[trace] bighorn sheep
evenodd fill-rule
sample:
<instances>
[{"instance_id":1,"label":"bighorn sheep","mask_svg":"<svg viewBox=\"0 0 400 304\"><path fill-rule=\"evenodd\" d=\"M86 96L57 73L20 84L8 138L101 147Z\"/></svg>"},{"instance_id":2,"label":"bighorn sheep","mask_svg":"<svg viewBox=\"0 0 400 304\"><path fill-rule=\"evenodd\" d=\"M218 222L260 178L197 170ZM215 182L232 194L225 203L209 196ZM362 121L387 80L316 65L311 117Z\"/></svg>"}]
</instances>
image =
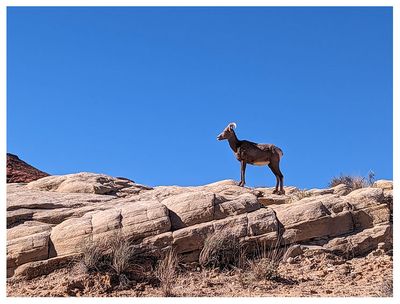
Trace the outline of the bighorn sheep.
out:
<instances>
[{"instance_id":1,"label":"bighorn sheep","mask_svg":"<svg viewBox=\"0 0 400 304\"><path fill-rule=\"evenodd\" d=\"M217 136L217 140L223 140L227 139L231 148L233 151L237 160L241 162L241 180L238 186L244 186L245 182L245 174L246 164L256 165L259 166L268 165L269 167L276 177L276 186L273 193L280 194L285 194L283 187L283 175L280 170L279 165L280 160L283 155L283 153L281 149L272 144L259 144L245 140L238 140L234 131L236 127L236 123L231 123Z\"/></svg>"}]
</instances>

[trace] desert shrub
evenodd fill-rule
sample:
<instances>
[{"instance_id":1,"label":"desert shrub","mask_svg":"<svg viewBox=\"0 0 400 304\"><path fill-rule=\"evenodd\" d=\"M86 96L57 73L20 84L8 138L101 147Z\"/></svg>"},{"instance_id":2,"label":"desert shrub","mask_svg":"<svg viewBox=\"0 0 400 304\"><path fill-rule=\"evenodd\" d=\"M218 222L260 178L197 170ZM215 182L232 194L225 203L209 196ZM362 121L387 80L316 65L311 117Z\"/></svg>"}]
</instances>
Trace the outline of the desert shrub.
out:
<instances>
[{"instance_id":1,"label":"desert shrub","mask_svg":"<svg viewBox=\"0 0 400 304\"><path fill-rule=\"evenodd\" d=\"M122 233L118 232L111 237L107 240L109 259L109 264L111 268L115 271L118 276L128 271L131 265L132 259L134 255L133 247L130 243L127 237L125 237Z\"/></svg>"},{"instance_id":2,"label":"desert shrub","mask_svg":"<svg viewBox=\"0 0 400 304\"><path fill-rule=\"evenodd\" d=\"M271 259L267 258L261 258L261 259L249 261L249 271L251 275L252 280L255 281L266 280L270 280L274 279L278 277L278 269L279 263Z\"/></svg>"},{"instance_id":3,"label":"desert shrub","mask_svg":"<svg viewBox=\"0 0 400 304\"><path fill-rule=\"evenodd\" d=\"M340 184L345 184L349 189L354 190L362 188L371 186L374 183L375 179L375 173L372 171L370 171L367 177L357 176L343 175L341 174L340 176L331 178L333 179L328 184L329 187L334 187Z\"/></svg>"},{"instance_id":4,"label":"desert shrub","mask_svg":"<svg viewBox=\"0 0 400 304\"><path fill-rule=\"evenodd\" d=\"M175 251L171 249L171 250L166 253L165 257L161 260L157 266L156 271L156 276L160 283L160 286L164 296L166 297L170 297L174 295L173 291L173 287L176 281L177 277L177 272L178 260L177 255Z\"/></svg>"},{"instance_id":5,"label":"desert shrub","mask_svg":"<svg viewBox=\"0 0 400 304\"><path fill-rule=\"evenodd\" d=\"M90 237L84 239L80 246L80 250L82 253L82 258L80 263L87 272L95 271L99 271L102 265L106 249L105 243L99 241L95 241Z\"/></svg>"},{"instance_id":6,"label":"desert shrub","mask_svg":"<svg viewBox=\"0 0 400 304\"><path fill-rule=\"evenodd\" d=\"M233 230L226 228L208 236L207 237L204 242L204 246L200 253L199 260L200 264L204 267L210 267L222 269L237 267L240 265L242 253L242 248L239 239Z\"/></svg>"},{"instance_id":7,"label":"desert shrub","mask_svg":"<svg viewBox=\"0 0 400 304\"><path fill-rule=\"evenodd\" d=\"M275 279L279 277L278 268L286 251L286 247L281 248L280 245L281 243L279 238L276 242L270 245L267 242L257 243L256 249L254 254L248 262L251 277L254 281L263 280L271 280Z\"/></svg>"}]
</instances>

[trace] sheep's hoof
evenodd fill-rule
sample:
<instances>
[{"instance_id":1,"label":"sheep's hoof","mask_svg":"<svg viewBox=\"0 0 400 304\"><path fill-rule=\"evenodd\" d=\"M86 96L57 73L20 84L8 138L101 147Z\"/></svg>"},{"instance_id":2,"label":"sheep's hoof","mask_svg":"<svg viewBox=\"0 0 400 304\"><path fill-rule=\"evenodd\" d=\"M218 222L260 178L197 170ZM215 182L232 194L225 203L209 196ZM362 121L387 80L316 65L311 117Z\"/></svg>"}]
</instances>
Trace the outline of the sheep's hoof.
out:
<instances>
[{"instance_id":1,"label":"sheep's hoof","mask_svg":"<svg viewBox=\"0 0 400 304\"><path fill-rule=\"evenodd\" d=\"M277 193L280 195L285 195L285 191L283 190L282 190Z\"/></svg>"},{"instance_id":2,"label":"sheep's hoof","mask_svg":"<svg viewBox=\"0 0 400 304\"><path fill-rule=\"evenodd\" d=\"M278 194L279 196L280 192L281 191L275 190L271 193L274 194Z\"/></svg>"},{"instance_id":3,"label":"sheep's hoof","mask_svg":"<svg viewBox=\"0 0 400 304\"><path fill-rule=\"evenodd\" d=\"M245 183L242 181L240 182L239 182L238 186L243 187L244 187Z\"/></svg>"}]
</instances>

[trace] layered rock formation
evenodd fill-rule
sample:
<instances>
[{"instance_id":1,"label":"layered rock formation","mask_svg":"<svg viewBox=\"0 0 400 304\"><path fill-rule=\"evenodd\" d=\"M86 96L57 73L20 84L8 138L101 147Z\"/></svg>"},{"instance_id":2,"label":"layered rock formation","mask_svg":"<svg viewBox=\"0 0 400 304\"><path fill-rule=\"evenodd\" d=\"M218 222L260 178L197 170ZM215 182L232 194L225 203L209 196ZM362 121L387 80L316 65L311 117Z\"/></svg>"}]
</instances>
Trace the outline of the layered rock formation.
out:
<instances>
[{"instance_id":1,"label":"layered rock formation","mask_svg":"<svg viewBox=\"0 0 400 304\"><path fill-rule=\"evenodd\" d=\"M16 155L7 152L7 183L26 183L48 176L49 174L39 170L23 161Z\"/></svg>"},{"instance_id":2,"label":"layered rock formation","mask_svg":"<svg viewBox=\"0 0 400 304\"><path fill-rule=\"evenodd\" d=\"M196 261L208 235L229 229L240 238L241 242L250 248L258 242L289 244L315 245L338 254L350 256L362 255L380 246L390 250L392 244L392 182L379 180L373 187L351 191L343 185L328 189L314 189L305 191L292 187L285 188L287 196L272 195L272 188L239 188L234 181L226 180L203 186L192 187L165 186L152 188L137 184L129 180L91 173L80 173L71 175L46 177L27 184L9 184L7 192L7 276L41 273L42 269L52 269L80 253L82 243L88 238L95 241L107 238L118 232L128 237L135 245L138 252L154 251L161 252L173 246L185 261Z\"/></svg>"}]
</instances>

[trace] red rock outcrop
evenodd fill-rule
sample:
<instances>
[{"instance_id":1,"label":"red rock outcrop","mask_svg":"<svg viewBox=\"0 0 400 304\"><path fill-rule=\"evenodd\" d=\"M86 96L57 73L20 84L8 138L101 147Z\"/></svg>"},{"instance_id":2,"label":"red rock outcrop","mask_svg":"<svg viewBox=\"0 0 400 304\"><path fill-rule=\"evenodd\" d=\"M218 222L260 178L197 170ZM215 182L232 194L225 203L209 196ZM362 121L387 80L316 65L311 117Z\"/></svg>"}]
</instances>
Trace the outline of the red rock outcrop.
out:
<instances>
[{"instance_id":1,"label":"red rock outcrop","mask_svg":"<svg viewBox=\"0 0 400 304\"><path fill-rule=\"evenodd\" d=\"M34 181L43 177L49 176L49 174L39 170L23 161L16 155L7 152L7 183L28 183Z\"/></svg>"}]
</instances>

